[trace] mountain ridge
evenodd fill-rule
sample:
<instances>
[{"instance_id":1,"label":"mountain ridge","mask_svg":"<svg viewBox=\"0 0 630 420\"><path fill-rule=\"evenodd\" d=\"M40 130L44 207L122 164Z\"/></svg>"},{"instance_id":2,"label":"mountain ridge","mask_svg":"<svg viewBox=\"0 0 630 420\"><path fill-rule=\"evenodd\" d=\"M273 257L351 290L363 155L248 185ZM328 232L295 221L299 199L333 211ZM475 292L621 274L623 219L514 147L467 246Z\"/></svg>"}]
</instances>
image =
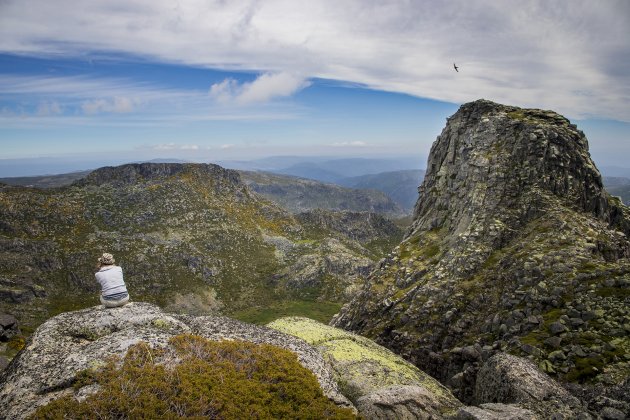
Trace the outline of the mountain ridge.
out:
<instances>
[{"instance_id":1,"label":"mountain ridge","mask_svg":"<svg viewBox=\"0 0 630 420\"><path fill-rule=\"evenodd\" d=\"M284 300L329 301L338 302L361 270L365 270L382 255L384 244L381 233L362 244L324 226L303 226L292 214L250 190L242 181L238 172L210 164L143 163L101 168L67 187L46 190L24 187L0 186L0 289L0 299L8 312L18 316L21 325L32 327L57 312L83 307L95 302L97 292L92 269L96 256L105 251L113 253L124 268L132 298L143 299L177 310L213 313L265 307ZM343 216L355 220L369 217L367 213L354 213ZM302 270L307 260L318 270ZM390 234L401 235L397 229Z\"/></svg>"}]
</instances>

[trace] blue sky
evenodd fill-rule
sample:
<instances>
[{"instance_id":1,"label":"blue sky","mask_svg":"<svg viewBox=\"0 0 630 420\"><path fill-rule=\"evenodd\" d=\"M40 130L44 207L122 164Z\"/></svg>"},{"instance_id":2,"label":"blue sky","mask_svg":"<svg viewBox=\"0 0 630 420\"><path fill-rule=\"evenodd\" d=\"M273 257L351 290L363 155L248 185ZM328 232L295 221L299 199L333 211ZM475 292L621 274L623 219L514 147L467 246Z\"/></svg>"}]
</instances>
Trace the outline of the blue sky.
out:
<instances>
[{"instance_id":1,"label":"blue sky","mask_svg":"<svg viewBox=\"0 0 630 420\"><path fill-rule=\"evenodd\" d=\"M481 97L512 105L552 109L567 116L586 133L597 165L630 167L630 3L623 1L464 1L443 2L427 1L261 1L249 0L190 2L99 0L78 4L65 0L24 2L9 0L0 3L0 166L3 159L54 157L80 159L115 156L130 160L171 157L202 161L257 158L272 155L415 156L424 163L431 145L449 117L463 103ZM452 67L453 61L461 67L458 74Z\"/></svg>"}]
</instances>

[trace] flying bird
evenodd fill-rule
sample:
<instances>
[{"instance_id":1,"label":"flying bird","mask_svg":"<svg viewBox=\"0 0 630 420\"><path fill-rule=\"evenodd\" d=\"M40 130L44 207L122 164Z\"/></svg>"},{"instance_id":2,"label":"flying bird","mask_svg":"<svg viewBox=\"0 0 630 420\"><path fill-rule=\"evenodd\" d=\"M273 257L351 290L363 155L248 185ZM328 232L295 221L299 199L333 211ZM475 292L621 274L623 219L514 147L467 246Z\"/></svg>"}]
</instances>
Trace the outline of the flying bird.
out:
<instances>
[{"instance_id":1,"label":"flying bird","mask_svg":"<svg viewBox=\"0 0 630 420\"><path fill-rule=\"evenodd\" d=\"M453 63L454 68L457 73L458 71L458 65L457 67L455 63Z\"/></svg>"}]
</instances>

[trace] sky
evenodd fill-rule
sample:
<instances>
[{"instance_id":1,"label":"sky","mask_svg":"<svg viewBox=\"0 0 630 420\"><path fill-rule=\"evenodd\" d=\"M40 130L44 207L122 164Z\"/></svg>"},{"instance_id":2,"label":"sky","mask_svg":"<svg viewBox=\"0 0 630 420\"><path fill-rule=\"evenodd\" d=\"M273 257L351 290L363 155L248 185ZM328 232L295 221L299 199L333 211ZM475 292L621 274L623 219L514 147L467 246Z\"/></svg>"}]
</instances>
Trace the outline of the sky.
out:
<instances>
[{"instance_id":1,"label":"sky","mask_svg":"<svg viewBox=\"0 0 630 420\"><path fill-rule=\"evenodd\" d=\"M358 156L416 156L425 163L431 144L460 104L481 98L518 106L552 109L570 118L587 136L597 166L630 166L630 2L626 0L491 1L353 0L336 1L266 0L184 0L94 0L82 2L59 0L0 0L0 168L11 159L123 159L179 158L200 161L251 159L276 155Z\"/></svg>"}]
</instances>

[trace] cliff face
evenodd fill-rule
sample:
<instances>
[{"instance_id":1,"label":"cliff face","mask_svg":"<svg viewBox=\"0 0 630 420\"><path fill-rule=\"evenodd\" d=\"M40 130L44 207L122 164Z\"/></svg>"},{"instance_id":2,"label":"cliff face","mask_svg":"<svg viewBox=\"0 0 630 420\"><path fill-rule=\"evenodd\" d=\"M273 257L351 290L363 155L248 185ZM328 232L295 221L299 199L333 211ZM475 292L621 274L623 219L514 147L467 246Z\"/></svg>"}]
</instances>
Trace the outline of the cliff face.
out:
<instances>
[{"instance_id":1,"label":"cliff face","mask_svg":"<svg viewBox=\"0 0 630 420\"><path fill-rule=\"evenodd\" d=\"M98 286L93 275L96 258L103 252L112 252L123 269L132 299L150 301L177 311L200 313L230 312L258 306L263 308L283 299L313 299L339 300L357 272L367 270L379 255L343 234L334 232L326 227L306 228L287 211L254 193L242 182L238 173L215 165L146 163L103 168L94 171L85 178L68 187L48 190L0 185L0 304L5 311L17 316L21 325L32 328L50 316L65 310L86 307L97 303ZM325 261L343 260L343 264L322 264L320 269L307 274L308 281L287 285L293 277L278 274L310 259Z\"/></svg>"},{"instance_id":2,"label":"cliff face","mask_svg":"<svg viewBox=\"0 0 630 420\"><path fill-rule=\"evenodd\" d=\"M630 210L604 191L600 175L590 157L586 136L565 118L551 111L516 108L482 100L463 105L450 119L433 146L411 226L401 244L392 251L367 278L361 292L333 319L334 324L374 338L447 383L465 400L471 400L475 378L480 364L500 349L531 358L546 371L567 381L616 383L628 377L630 354L630 298Z\"/></svg>"}]
</instances>

